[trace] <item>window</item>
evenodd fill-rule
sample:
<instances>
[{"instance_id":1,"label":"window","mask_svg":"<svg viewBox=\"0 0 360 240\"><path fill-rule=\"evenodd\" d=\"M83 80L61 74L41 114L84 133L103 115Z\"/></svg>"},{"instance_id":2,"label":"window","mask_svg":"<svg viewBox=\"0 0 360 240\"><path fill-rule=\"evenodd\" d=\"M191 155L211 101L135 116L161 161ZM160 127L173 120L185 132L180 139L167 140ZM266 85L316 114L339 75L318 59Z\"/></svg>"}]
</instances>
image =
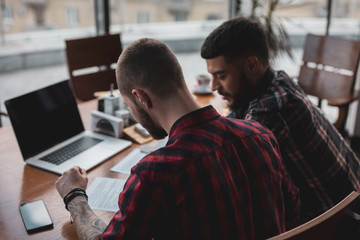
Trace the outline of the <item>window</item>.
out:
<instances>
[{"instance_id":1,"label":"window","mask_svg":"<svg viewBox=\"0 0 360 240\"><path fill-rule=\"evenodd\" d=\"M137 14L137 23L141 24L144 23L148 23L149 21L149 15L148 13L143 11L139 11Z\"/></svg>"},{"instance_id":2,"label":"window","mask_svg":"<svg viewBox=\"0 0 360 240\"><path fill-rule=\"evenodd\" d=\"M8 23L6 24L11 24L11 23L13 20L13 10L11 5L9 4L5 4L4 13L4 20L5 24Z\"/></svg>"},{"instance_id":3,"label":"window","mask_svg":"<svg viewBox=\"0 0 360 240\"><path fill-rule=\"evenodd\" d=\"M174 14L175 18L175 21L178 21L176 22L181 21L186 21L186 13L176 13Z\"/></svg>"},{"instance_id":4,"label":"window","mask_svg":"<svg viewBox=\"0 0 360 240\"><path fill-rule=\"evenodd\" d=\"M77 27L79 23L79 12L77 8L75 7L68 7L67 10L67 17L68 25L71 27Z\"/></svg>"},{"instance_id":5,"label":"window","mask_svg":"<svg viewBox=\"0 0 360 240\"><path fill-rule=\"evenodd\" d=\"M209 20L217 20L221 18L215 14L210 14L208 15L207 15L206 19Z\"/></svg>"}]
</instances>

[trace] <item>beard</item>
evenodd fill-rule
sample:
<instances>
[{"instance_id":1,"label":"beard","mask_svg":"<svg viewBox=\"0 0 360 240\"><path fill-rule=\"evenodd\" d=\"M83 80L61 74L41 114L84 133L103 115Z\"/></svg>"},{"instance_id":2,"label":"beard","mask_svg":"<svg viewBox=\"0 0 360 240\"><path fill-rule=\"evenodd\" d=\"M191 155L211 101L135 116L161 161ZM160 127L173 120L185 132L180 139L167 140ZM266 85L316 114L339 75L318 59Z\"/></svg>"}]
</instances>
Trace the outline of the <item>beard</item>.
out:
<instances>
[{"instance_id":1,"label":"beard","mask_svg":"<svg viewBox=\"0 0 360 240\"><path fill-rule=\"evenodd\" d=\"M229 98L231 98L232 102L228 104L228 107L232 110L237 110L243 107L248 105L253 99L253 92L254 90L250 83L250 81L242 72L241 74L241 84L240 89L236 89L236 91L232 94L227 93L223 93L223 95Z\"/></svg>"},{"instance_id":2,"label":"beard","mask_svg":"<svg viewBox=\"0 0 360 240\"><path fill-rule=\"evenodd\" d=\"M157 140L165 138L168 134L167 133L163 128L156 126L156 125L150 116L146 111L141 108L137 106L137 110L139 118L137 120L150 134L153 138Z\"/></svg>"}]
</instances>

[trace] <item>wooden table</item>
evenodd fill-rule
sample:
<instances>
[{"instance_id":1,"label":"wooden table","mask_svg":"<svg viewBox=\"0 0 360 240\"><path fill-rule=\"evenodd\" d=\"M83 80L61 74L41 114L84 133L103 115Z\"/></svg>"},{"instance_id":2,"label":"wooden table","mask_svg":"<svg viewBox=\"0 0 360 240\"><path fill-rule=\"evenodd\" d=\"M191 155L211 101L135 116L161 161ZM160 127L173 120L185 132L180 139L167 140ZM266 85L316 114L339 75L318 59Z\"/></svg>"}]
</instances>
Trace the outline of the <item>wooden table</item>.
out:
<instances>
[{"instance_id":1,"label":"wooden table","mask_svg":"<svg viewBox=\"0 0 360 240\"><path fill-rule=\"evenodd\" d=\"M59 176L55 174L29 166L24 162L13 131L11 126L0 127L0 232L0 239L77 239L75 229L70 222L70 214L65 208L62 200L56 190L55 183ZM38 199L43 199L54 223L53 229L37 233L29 234L26 231L18 208L21 203L29 202ZM133 145L88 172L89 180L89 185L97 177L106 177L126 179L127 175L109 171L112 167L139 145L134 143ZM225 104L217 94L208 96L200 96L195 99L202 105L212 104L221 114ZM86 129L90 129L90 111L96 108L96 100L79 104L79 109ZM108 223L114 214L113 212L99 211L95 211L98 216L107 223Z\"/></svg>"}]
</instances>

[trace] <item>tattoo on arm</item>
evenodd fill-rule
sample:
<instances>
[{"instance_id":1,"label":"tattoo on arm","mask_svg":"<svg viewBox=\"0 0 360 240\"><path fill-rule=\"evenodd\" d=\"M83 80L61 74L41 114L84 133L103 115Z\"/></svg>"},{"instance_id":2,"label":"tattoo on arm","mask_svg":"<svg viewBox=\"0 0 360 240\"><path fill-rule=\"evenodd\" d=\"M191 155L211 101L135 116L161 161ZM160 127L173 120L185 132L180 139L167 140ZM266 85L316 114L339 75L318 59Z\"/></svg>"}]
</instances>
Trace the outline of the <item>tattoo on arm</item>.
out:
<instances>
[{"instance_id":1,"label":"tattoo on arm","mask_svg":"<svg viewBox=\"0 0 360 240\"><path fill-rule=\"evenodd\" d=\"M103 233L107 225L91 210L89 206L85 197L81 196L76 196L68 205L68 207L73 219L75 226L79 239L95 239L99 234Z\"/></svg>"}]
</instances>

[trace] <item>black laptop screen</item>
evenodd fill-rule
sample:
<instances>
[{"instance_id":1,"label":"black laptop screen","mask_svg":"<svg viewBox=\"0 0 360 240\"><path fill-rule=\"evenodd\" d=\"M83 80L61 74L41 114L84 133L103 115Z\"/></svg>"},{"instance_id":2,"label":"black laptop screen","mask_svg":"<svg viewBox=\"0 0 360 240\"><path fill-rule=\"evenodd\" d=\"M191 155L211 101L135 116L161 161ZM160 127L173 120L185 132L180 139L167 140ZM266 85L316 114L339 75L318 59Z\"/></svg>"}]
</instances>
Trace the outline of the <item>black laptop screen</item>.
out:
<instances>
[{"instance_id":1,"label":"black laptop screen","mask_svg":"<svg viewBox=\"0 0 360 240\"><path fill-rule=\"evenodd\" d=\"M24 159L31 157L69 138L84 131L84 129L73 92L69 81L66 80L21 96L5 101L6 108Z\"/></svg>"}]
</instances>

